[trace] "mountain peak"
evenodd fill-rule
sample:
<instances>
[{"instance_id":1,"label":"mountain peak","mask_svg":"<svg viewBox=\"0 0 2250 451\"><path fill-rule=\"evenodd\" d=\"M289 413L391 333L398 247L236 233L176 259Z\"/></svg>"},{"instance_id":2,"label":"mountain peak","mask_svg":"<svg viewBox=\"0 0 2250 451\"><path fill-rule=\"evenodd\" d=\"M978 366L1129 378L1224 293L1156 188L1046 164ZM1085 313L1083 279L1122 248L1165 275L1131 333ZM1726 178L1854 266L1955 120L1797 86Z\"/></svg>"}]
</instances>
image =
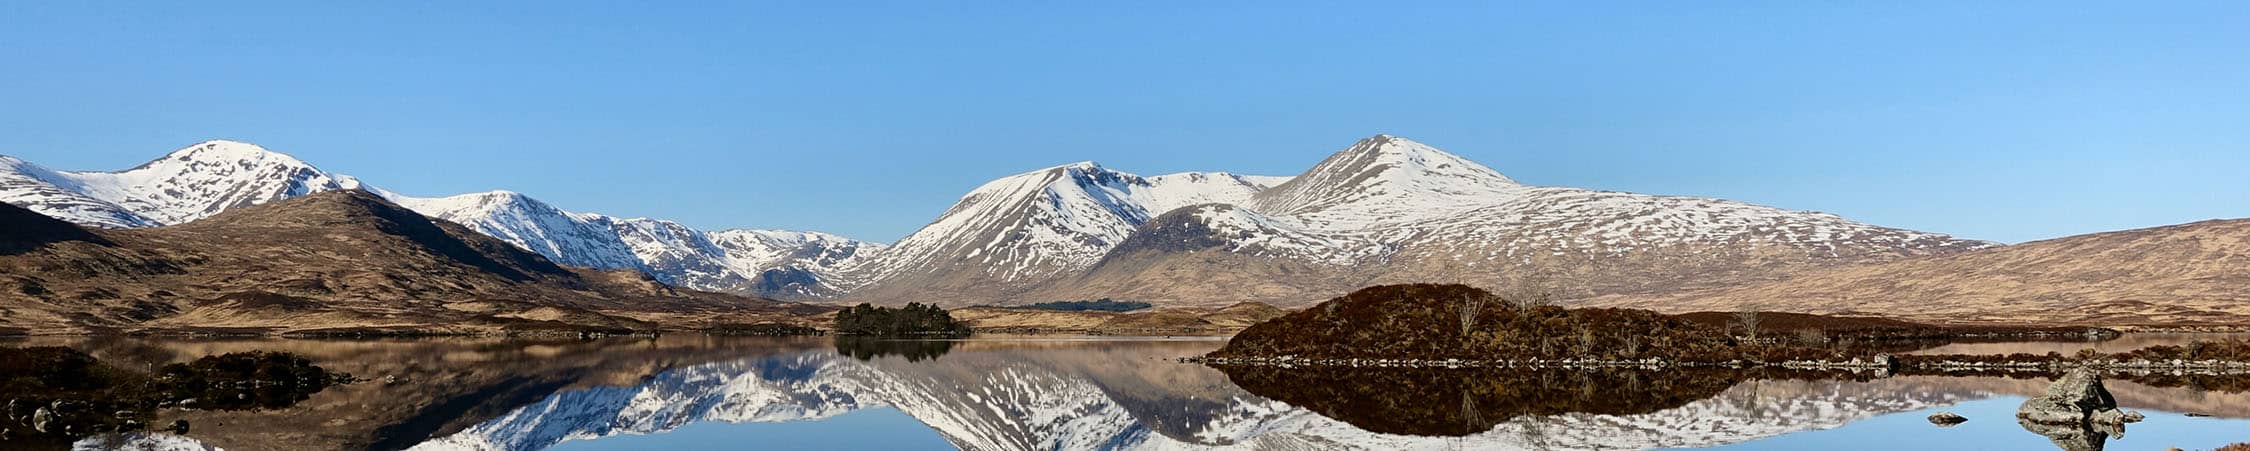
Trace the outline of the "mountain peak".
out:
<instances>
[{"instance_id":1,"label":"mountain peak","mask_svg":"<svg viewBox=\"0 0 2250 451\"><path fill-rule=\"evenodd\" d=\"M1049 171L1060 170L1065 171L1077 171L1081 172L1090 171L1106 171L1108 170L1097 162L1089 160L1087 161L1082 161L1051 167L1044 170Z\"/></svg>"},{"instance_id":2,"label":"mountain peak","mask_svg":"<svg viewBox=\"0 0 2250 451\"><path fill-rule=\"evenodd\" d=\"M140 168L145 168L169 161L190 162L215 162L220 163L231 162L270 163L293 166L310 166L304 162L286 154L276 152L252 143L228 140L210 140L179 149Z\"/></svg>"},{"instance_id":3,"label":"mountain peak","mask_svg":"<svg viewBox=\"0 0 2250 451\"><path fill-rule=\"evenodd\" d=\"M1406 198L1414 203L1485 198L1521 187L1515 181L1487 167L1464 158L1412 140L1387 134L1379 134L1361 140L1327 158L1305 173L1258 195L1257 206L1260 211L1275 214L1305 213L1372 199Z\"/></svg>"},{"instance_id":4,"label":"mountain peak","mask_svg":"<svg viewBox=\"0 0 2250 451\"><path fill-rule=\"evenodd\" d=\"M490 199L498 199L509 200L525 198L526 196L520 193L510 190L500 189L481 192L463 194L450 197L467 198Z\"/></svg>"},{"instance_id":5,"label":"mountain peak","mask_svg":"<svg viewBox=\"0 0 2250 451\"><path fill-rule=\"evenodd\" d=\"M1379 134L1362 140L1331 156L1330 161L1340 157L1348 157L1380 165L1404 166L1416 170L1403 175L1418 175L1436 172L1453 172L1501 181L1513 184L1513 180L1489 168L1459 156L1413 140L1388 134Z\"/></svg>"}]
</instances>

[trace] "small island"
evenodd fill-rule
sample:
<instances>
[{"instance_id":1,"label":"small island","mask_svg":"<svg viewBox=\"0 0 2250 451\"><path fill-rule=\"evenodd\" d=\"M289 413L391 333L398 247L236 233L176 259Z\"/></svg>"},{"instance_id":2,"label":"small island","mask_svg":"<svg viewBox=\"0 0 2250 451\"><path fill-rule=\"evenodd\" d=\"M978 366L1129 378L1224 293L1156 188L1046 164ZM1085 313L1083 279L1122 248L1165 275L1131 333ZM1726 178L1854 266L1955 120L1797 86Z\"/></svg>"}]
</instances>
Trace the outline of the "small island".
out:
<instances>
[{"instance_id":1,"label":"small island","mask_svg":"<svg viewBox=\"0 0 2250 451\"><path fill-rule=\"evenodd\" d=\"M841 335L888 337L918 337L953 338L969 336L972 331L967 325L953 318L949 312L935 305L912 303L896 308L875 306L866 302L841 310L836 313L833 325L834 334Z\"/></svg>"}]
</instances>

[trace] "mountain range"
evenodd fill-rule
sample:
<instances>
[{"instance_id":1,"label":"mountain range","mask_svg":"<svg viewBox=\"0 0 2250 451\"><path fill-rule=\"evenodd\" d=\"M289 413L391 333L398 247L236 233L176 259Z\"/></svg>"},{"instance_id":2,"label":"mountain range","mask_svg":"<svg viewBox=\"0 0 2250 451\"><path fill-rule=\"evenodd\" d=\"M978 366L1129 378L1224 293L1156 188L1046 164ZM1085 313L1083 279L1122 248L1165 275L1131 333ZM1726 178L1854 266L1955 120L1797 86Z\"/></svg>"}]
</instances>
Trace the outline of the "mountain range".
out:
<instances>
[{"instance_id":1,"label":"mountain range","mask_svg":"<svg viewBox=\"0 0 2250 451\"><path fill-rule=\"evenodd\" d=\"M1113 297L1170 305L1214 307L1249 301L1296 307L1375 283L1439 281L1505 286L1533 273L1570 287L1568 298L1665 293L1776 280L1809 270L1986 249L1997 244L1858 223L1833 215L1713 199L1524 185L1473 161L1403 138L1380 134L1352 144L1299 175L1280 178L1205 171L1142 177L1085 161L1003 177L975 188L929 224L890 246L816 232L767 230L696 230L671 221L568 211L516 192L496 191L435 198L404 196L251 144L229 141L200 142L134 168L113 172L60 171L0 155L0 200L78 224L100 228L138 228L189 223L229 210L327 191L362 190L430 217L450 221L565 265L642 271L661 282L685 288L793 300L895 303L913 300L959 306Z\"/></svg>"}]
</instances>

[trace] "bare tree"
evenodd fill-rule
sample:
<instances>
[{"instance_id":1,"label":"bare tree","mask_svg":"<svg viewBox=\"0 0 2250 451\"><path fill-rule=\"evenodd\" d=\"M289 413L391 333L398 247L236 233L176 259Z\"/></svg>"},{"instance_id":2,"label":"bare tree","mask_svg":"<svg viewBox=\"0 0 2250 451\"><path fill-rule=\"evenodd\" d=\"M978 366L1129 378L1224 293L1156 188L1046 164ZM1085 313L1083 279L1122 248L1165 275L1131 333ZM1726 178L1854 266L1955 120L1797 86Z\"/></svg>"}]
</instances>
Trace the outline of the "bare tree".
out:
<instances>
[{"instance_id":1,"label":"bare tree","mask_svg":"<svg viewBox=\"0 0 2250 451\"><path fill-rule=\"evenodd\" d=\"M1498 289L1497 295L1520 313L1527 313L1539 307L1553 304L1557 299L1560 288L1546 271L1534 269L1514 272Z\"/></svg>"},{"instance_id":2,"label":"bare tree","mask_svg":"<svg viewBox=\"0 0 2250 451\"><path fill-rule=\"evenodd\" d=\"M1762 308L1756 304L1751 304L1743 307L1743 310L1736 312L1736 320L1744 330L1746 336L1754 339L1758 337L1760 330Z\"/></svg>"},{"instance_id":3,"label":"bare tree","mask_svg":"<svg viewBox=\"0 0 2250 451\"><path fill-rule=\"evenodd\" d=\"M1463 293L1458 305L1459 333L1464 337L1468 337L1474 329L1475 324L1483 309L1490 299L1490 296L1471 293Z\"/></svg>"}]
</instances>

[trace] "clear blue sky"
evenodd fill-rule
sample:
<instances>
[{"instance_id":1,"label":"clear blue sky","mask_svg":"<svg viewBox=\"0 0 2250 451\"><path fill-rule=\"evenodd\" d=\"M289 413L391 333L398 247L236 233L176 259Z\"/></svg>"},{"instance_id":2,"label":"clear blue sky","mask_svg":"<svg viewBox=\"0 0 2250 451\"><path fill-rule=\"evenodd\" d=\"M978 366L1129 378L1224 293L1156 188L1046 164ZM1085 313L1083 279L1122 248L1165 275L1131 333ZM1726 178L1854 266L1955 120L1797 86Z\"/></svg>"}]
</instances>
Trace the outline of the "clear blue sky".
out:
<instances>
[{"instance_id":1,"label":"clear blue sky","mask_svg":"<svg viewBox=\"0 0 2250 451\"><path fill-rule=\"evenodd\" d=\"M676 219L693 226L817 229L888 242L928 222L965 191L994 177L1083 159L1142 174L1197 170L1293 175L1354 140L1380 132L1406 136L1473 158L1527 183L1718 197L1836 213L1869 222L2008 242L2250 214L2250 2L1735 2L1709 8L1674 2L1439 3L999 2L818 2L646 7L619 2L15 2L0 3L0 152L63 169L123 169L197 140L224 138L255 142L410 195L442 195L506 187L579 211Z\"/></svg>"}]
</instances>

